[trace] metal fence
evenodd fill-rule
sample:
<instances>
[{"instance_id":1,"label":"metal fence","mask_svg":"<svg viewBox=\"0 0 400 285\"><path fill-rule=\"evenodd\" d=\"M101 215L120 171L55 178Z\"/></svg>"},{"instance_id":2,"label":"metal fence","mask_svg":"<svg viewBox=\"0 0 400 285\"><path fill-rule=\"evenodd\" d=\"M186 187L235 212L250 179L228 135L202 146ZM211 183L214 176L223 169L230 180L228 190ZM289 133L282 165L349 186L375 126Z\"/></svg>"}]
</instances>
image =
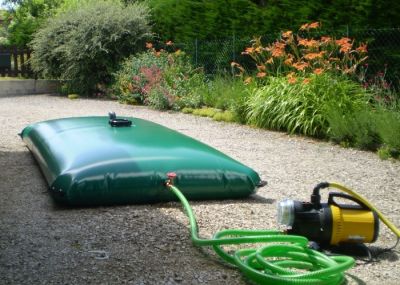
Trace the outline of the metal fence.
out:
<instances>
[{"instance_id":1,"label":"metal fence","mask_svg":"<svg viewBox=\"0 0 400 285\"><path fill-rule=\"evenodd\" d=\"M359 42L367 43L368 47L368 66L367 75L372 76L380 72L386 72L386 78L390 81L399 86L400 82L400 28L353 30L348 28L341 31L324 31L312 36L325 35L333 36L339 38L344 36L349 37ZM254 63L252 63L248 56L241 55L241 53L246 47L251 45L251 39L238 39L234 35L229 38L207 41L194 39L192 42L176 44L175 45L185 51L192 58L194 65L204 67L205 72L212 75L223 72L232 72L230 64L233 61L240 63L249 71L255 68ZM278 33L263 36L262 40L264 44L272 43L281 36Z\"/></svg>"},{"instance_id":2,"label":"metal fence","mask_svg":"<svg viewBox=\"0 0 400 285\"><path fill-rule=\"evenodd\" d=\"M29 61L31 54L31 50L27 49L15 47L0 47L0 76L5 77L5 76L14 77L22 76L25 77L29 77L34 76L30 68Z\"/></svg>"}]
</instances>

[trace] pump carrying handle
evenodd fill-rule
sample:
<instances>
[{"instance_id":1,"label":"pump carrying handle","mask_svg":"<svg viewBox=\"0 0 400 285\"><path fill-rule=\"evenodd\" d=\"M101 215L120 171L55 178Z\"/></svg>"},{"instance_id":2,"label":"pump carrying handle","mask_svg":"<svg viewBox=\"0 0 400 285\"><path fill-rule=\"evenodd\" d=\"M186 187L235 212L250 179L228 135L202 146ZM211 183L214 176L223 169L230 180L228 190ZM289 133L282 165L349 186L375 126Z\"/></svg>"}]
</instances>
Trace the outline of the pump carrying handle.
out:
<instances>
[{"instance_id":1,"label":"pump carrying handle","mask_svg":"<svg viewBox=\"0 0 400 285\"><path fill-rule=\"evenodd\" d=\"M392 223L375 207L365 198L356 192L340 184L332 182L329 183L325 182L323 186L327 185L327 187L321 187L323 188L332 187L340 190L347 193L352 196L361 201L370 209L375 212L383 223L399 238L400 238L400 230Z\"/></svg>"},{"instance_id":2,"label":"pump carrying handle","mask_svg":"<svg viewBox=\"0 0 400 285\"><path fill-rule=\"evenodd\" d=\"M370 210L368 206L363 203L363 202L352 196L344 193L338 192L330 192L328 198L328 205L334 205L342 209L357 209ZM336 197L346 199L352 201L356 203L358 205L349 205L339 204L333 199Z\"/></svg>"}]
</instances>

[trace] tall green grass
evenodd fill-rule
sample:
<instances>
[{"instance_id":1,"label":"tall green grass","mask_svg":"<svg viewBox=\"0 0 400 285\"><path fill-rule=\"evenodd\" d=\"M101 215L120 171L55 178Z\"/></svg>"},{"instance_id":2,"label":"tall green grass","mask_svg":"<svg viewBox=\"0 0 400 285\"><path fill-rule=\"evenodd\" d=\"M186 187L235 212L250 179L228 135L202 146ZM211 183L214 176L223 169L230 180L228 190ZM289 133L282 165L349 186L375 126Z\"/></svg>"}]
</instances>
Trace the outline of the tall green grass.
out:
<instances>
[{"instance_id":1,"label":"tall green grass","mask_svg":"<svg viewBox=\"0 0 400 285\"><path fill-rule=\"evenodd\" d=\"M267 82L265 86L254 90L247 103L247 122L252 125L264 128L286 131L290 133L297 133L317 137L327 137L329 128L329 124L326 112L328 105L333 105L339 109L351 109L358 105L365 105L366 97L365 91L357 84L343 77L339 77L326 74L311 77L309 83L304 83L302 78L298 78L297 83L289 83L286 77L271 77Z\"/></svg>"},{"instance_id":2,"label":"tall green grass","mask_svg":"<svg viewBox=\"0 0 400 285\"><path fill-rule=\"evenodd\" d=\"M248 86L244 84L242 80L238 78L233 78L229 76L225 76L219 75L212 79L208 80L204 86L200 86L197 90L198 94L202 97L203 104L206 106L217 108L222 110L226 110L231 108L235 104L248 94Z\"/></svg>"},{"instance_id":3,"label":"tall green grass","mask_svg":"<svg viewBox=\"0 0 400 285\"><path fill-rule=\"evenodd\" d=\"M207 83L198 87L195 92L201 99L202 105L230 112L225 112L222 118L218 117L217 120L223 120L227 121L231 120L242 123L246 123L246 114L245 105L248 99L251 90L255 87L255 83L248 84L246 85L241 79L228 76L219 75L208 80Z\"/></svg>"}]
</instances>

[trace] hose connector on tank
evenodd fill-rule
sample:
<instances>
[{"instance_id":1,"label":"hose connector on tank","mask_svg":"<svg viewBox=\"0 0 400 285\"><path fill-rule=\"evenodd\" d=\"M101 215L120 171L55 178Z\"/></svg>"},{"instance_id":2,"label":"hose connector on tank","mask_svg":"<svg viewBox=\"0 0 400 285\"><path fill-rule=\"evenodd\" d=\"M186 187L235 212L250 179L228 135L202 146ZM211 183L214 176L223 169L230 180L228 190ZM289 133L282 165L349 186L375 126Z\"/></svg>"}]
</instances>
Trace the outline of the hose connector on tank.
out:
<instances>
[{"instance_id":1,"label":"hose connector on tank","mask_svg":"<svg viewBox=\"0 0 400 285\"><path fill-rule=\"evenodd\" d=\"M174 181L177 176L178 175L174 172L168 172L167 175L167 181L166 179L165 184L167 187L172 186L174 185Z\"/></svg>"}]
</instances>

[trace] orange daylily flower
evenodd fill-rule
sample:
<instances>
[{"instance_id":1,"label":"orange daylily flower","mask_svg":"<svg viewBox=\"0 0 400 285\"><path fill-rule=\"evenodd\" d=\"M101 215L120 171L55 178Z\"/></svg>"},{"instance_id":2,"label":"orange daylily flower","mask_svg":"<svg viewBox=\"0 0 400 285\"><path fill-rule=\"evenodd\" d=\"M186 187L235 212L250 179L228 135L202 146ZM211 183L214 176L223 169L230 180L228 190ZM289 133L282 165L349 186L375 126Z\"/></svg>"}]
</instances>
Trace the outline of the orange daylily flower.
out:
<instances>
[{"instance_id":1,"label":"orange daylily flower","mask_svg":"<svg viewBox=\"0 0 400 285\"><path fill-rule=\"evenodd\" d=\"M153 46L154 45L150 42L146 42L146 47L147 49L151 49Z\"/></svg>"},{"instance_id":2,"label":"orange daylily flower","mask_svg":"<svg viewBox=\"0 0 400 285\"><path fill-rule=\"evenodd\" d=\"M298 38L298 42L300 46L301 45L307 47L316 47L320 44L319 43L317 40L311 39L310 40L306 39Z\"/></svg>"},{"instance_id":3,"label":"orange daylily flower","mask_svg":"<svg viewBox=\"0 0 400 285\"><path fill-rule=\"evenodd\" d=\"M322 43L328 43L332 41L332 38L331 37L323 36L322 36L320 40L321 40Z\"/></svg>"},{"instance_id":4,"label":"orange daylily flower","mask_svg":"<svg viewBox=\"0 0 400 285\"><path fill-rule=\"evenodd\" d=\"M312 22L314 23L307 24L307 23L302 25L299 30L305 30L318 28L320 25L320 23L318 22Z\"/></svg>"},{"instance_id":5,"label":"orange daylily flower","mask_svg":"<svg viewBox=\"0 0 400 285\"><path fill-rule=\"evenodd\" d=\"M311 80L309 79L311 78L306 78L303 80L303 84L309 84Z\"/></svg>"},{"instance_id":6,"label":"orange daylily flower","mask_svg":"<svg viewBox=\"0 0 400 285\"><path fill-rule=\"evenodd\" d=\"M356 51L357 51L361 53L367 53L367 45L365 44L361 44L357 49L356 47Z\"/></svg>"},{"instance_id":7,"label":"orange daylily flower","mask_svg":"<svg viewBox=\"0 0 400 285\"><path fill-rule=\"evenodd\" d=\"M293 84L297 82L297 79L294 72L290 72L287 76L288 80L288 83Z\"/></svg>"},{"instance_id":8,"label":"orange daylily flower","mask_svg":"<svg viewBox=\"0 0 400 285\"><path fill-rule=\"evenodd\" d=\"M309 30L310 29L318 28L320 25L320 23L319 22L315 22L308 25Z\"/></svg>"},{"instance_id":9,"label":"orange daylily flower","mask_svg":"<svg viewBox=\"0 0 400 285\"><path fill-rule=\"evenodd\" d=\"M244 80L244 84L246 85L251 83L252 79L252 77L248 77Z\"/></svg>"},{"instance_id":10,"label":"orange daylily flower","mask_svg":"<svg viewBox=\"0 0 400 285\"><path fill-rule=\"evenodd\" d=\"M303 71L307 66L308 68L309 64L305 62L297 62L293 64L293 67L300 71Z\"/></svg>"},{"instance_id":11,"label":"orange daylily flower","mask_svg":"<svg viewBox=\"0 0 400 285\"><path fill-rule=\"evenodd\" d=\"M266 67L263 65L257 65L257 69L260 71L266 72L264 71L266 71Z\"/></svg>"},{"instance_id":12,"label":"orange daylily flower","mask_svg":"<svg viewBox=\"0 0 400 285\"><path fill-rule=\"evenodd\" d=\"M342 37L341 39L335 41L336 44L341 46L347 44L349 44L351 41L351 39L346 37Z\"/></svg>"},{"instance_id":13,"label":"orange daylily flower","mask_svg":"<svg viewBox=\"0 0 400 285\"><path fill-rule=\"evenodd\" d=\"M292 65L293 61L293 58L292 57L288 57L284 62L285 65L290 65L288 66Z\"/></svg>"},{"instance_id":14,"label":"orange daylily flower","mask_svg":"<svg viewBox=\"0 0 400 285\"><path fill-rule=\"evenodd\" d=\"M273 62L273 58L272 57L270 58L266 61L266 64L272 64Z\"/></svg>"},{"instance_id":15,"label":"orange daylily flower","mask_svg":"<svg viewBox=\"0 0 400 285\"><path fill-rule=\"evenodd\" d=\"M282 42L275 42L274 45L274 47L281 49L284 49L286 46L286 44Z\"/></svg>"},{"instance_id":16,"label":"orange daylily flower","mask_svg":"<svg viewBox=\"0 0 400 285\"><path fill-rule=\"evenodd\" d=\"M166 42L166 45L169 46L173 45L173 42L170 40Z\"/></svg>"},{"instance_id":17,"label":"orange daylily flower","mask_svg":"<svg viewBox=\"0 0 400 285\"><path fill-rule=\"evenodd\" d=\"M259 74L258 72L256 76L259 78L262 78L266 76L267 74L264 72L259 72Z\"/></svg>"},{"instance_id":18,"label":"orange daylily flower","mask_svg":"<svg viewBox=\"0 0 400 285\"><path fill-rule=\"evenodd\" d=\"M293 33L293 32L289 30L287 31L282 33L282 38L286 38L286 39L291 37Z\"/></svg>"},{"instance_id":19,"label":"orange daylily flower","mask_svg":"<svg viewBox=\"0 0 400 285\"><path fill-rule=\"evenodd\" d=\"M308 24L306 24L308 23L304 24L298 29L301 30L306 30L308 28Z\"/></svg>"},{"instance_id":20,"label":"orange daylily flower","mask_svg":"<svg viewBox=\"0 0 400 285\"><path fill-rule=\"evenodd\" d=\"M285 54L285 50L286 44L281 42L275 42L274 44L268 47L268 49L271 53L272 57L280 57L284 55Z\"/></svg>"},{"instance_id":21,"label":"orange daylily flower","mask_svg":"<svg viewBox=\"0 0 400 285\"><path fill-rule=\"evenodd\" d=\"M244 73L245 71L243 67L238 63L234 62L231 62L231 67L235 67L240 70L241 73Z\"/></svg>"},{"instance_id":22,"label":"orange daylily flower","mask_svg":"<svg viewBox=\"0 0 400 285\"><path fill-rule=\"evenodd\" d=\"M352 44L350 43L346 44L341 45L340 51L344 53L346 53L350 52L352 48Z\"/></svg>"},{"instance_id":23,"label":"orange daylily flower","mask_svg":"<svg viewBox=\"0 0 400 285\"><path fill-rule=\"evenodd\" d=\"M312 72L317 75L318 75L322 74L324 70L321 68L317 68Z\"/></svg>"},{"instance_id":24,"label":"orange daylily flower","mask_svg":"<svg viewBox=\"0 0 400 285\"><path fill-rule=\"evenodd\" d=\"M309 53L305 55L304 54L304 58L308 60L312 60L318 58L322 58L323 54L322 52L320 53Z\"/></svg>"},{"instance_id":25,"label":"orange daylily flower","mask_svg":"<svg viewBox=\"0 0 400 285\"><path fill-rule=\"evenodd\" d=\"M282 57L284 54L284 50L282 49L277 48L273 48L271 51L272 58L273 57Z\"/></svg>"}]
</instances>

